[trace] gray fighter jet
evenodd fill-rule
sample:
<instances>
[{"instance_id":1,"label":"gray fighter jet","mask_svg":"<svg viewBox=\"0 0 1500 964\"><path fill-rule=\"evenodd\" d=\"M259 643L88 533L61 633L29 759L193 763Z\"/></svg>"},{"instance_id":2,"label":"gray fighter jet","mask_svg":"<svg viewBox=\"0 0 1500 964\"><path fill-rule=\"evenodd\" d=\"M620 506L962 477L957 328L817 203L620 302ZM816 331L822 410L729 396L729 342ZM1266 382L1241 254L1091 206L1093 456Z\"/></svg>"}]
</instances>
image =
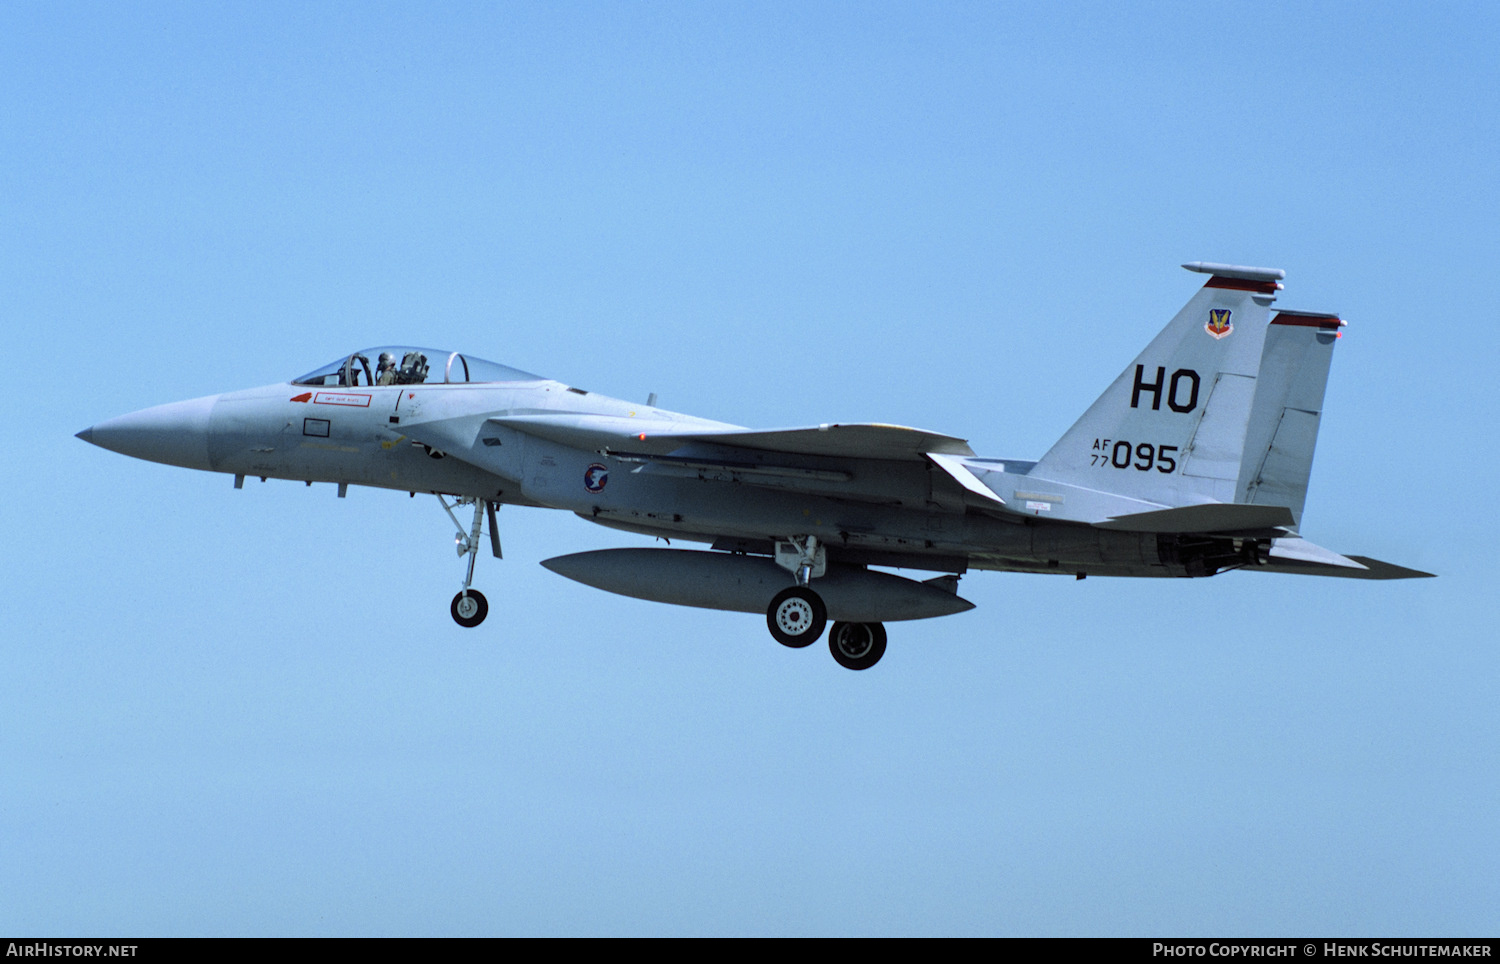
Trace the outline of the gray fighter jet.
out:
<instances>
[{"instance_id":1,"label":"gray fighter jet","mask_svg":"<svg viewBox=\"0 0 1500 964\"><path fill-rule=\"evenodd\" d=\"M956 593L959 577L972 569L1075 575L1203 577L1237 569L1383 580L1430 575L1360 556L1344 556L1301 538L1300 527L1332 352L1344 323L1336 314L1271 310L1283 271L1197 262L1183 266L1208 276L1205 284L1040 461L977 457L962 439L902 426L852 423L757 431L604 396L460 353L405 346L359 350L293 381L151 408L102 422L78 434L84 441L142 459L233 475L236 489L249 476L335 483L342 497L351 483L433 494L454 523L459 556L468 563L450 614L463 627L480 625L489 605L471 583L486 521L492 553L501 556L495 510L506 503L568 510L601 526L710 545L710 550L635 548L576 553L543 561L547 569L599 589L672 604L765 614L772 637L793 648L819 640L830 618L829 649L842 666L864 670L886 650L885 622L948 615L974 607ZM919 582L871 566L939 573ZM473 510L467 526L454 512Z\"/></svg>"}]
</instances>

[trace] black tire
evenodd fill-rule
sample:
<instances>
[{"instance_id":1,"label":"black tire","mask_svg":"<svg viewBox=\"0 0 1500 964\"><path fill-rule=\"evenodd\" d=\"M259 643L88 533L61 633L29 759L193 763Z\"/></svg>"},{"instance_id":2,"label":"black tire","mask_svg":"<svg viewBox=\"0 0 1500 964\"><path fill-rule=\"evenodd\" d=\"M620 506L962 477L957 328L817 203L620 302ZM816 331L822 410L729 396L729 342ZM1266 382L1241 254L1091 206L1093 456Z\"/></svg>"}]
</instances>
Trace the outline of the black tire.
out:
<instances>
[{"instance_id":1,"label":"black tire","mask_svg":"<svg viewBox=\"0 0 1500 964\"><path fill-rule=\"evenodd\" d=\"M767 623L772 636L779 642L789 647L800 648L810 645L822 635L827 622L825 605L816 593L804 587L794 586L783 590L774 597L767 609Z\"/></svg>"},{"instance_id":2,"label":"black tire","mask_svg":"<svg viewBox=\"0 0 1500 964\"><path fill-rule=\"evenodd\" d=\"M476 590L470 589L456 595L450 606L450 612L456 623L466 628L473 628L483 622L488 612L488 604L483 594Z\"/></svg>"},{"instance_id":3,"label":"black tire","mask_svg":"<svg viewBox=\"0 0 1500 964\"><path fill-rule=\"evenodd\" d=\"M864 670L873 666L881 659L886 649L887 635L882 623L852 623L836 622L829 635L829 645L832 656L842 666L851 670Z\"/></svg>"}]
</instances>

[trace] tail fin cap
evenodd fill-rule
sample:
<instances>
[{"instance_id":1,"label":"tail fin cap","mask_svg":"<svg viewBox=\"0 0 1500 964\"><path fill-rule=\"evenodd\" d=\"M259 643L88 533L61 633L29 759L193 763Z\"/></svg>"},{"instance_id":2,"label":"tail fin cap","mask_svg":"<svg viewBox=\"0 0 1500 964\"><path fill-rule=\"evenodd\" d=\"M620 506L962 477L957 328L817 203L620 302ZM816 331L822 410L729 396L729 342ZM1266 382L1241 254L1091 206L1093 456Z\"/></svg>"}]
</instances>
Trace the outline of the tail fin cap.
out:
<instances>
[{"instance_id":1,"label":"tail fin cap","mask_svg":"<svg viewBox=\"0 0 1500 964\"><path fill-rule=\"evenodd\" d=\"M1280 281L1285 279L1285 270L1279 269L1234 265L1196 261L1184 264L1181 266L1190 271L1228 278L1253 281Z\"/></svg>"}]
</instances>

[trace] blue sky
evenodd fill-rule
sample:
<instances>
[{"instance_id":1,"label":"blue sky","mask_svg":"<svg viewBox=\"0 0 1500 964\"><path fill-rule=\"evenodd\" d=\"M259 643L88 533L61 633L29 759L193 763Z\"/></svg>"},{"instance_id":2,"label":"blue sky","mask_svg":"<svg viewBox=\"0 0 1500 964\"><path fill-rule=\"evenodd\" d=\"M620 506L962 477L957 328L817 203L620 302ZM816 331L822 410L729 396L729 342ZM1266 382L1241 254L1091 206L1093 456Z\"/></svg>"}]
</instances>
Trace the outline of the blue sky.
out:
<instances>
[{"instance_id":1,"label":"blue sky","mask_svg":"<svg viewBox=\"0 0 1500 964\"><path fill-rule=\"evenodd\" d=\"M1286 4L508 4L10 4L0 10L0 322L13 364L13 450L1 467L0 929L55 934L1494 934L1499 899L1500 722L1493 564L1497 335L1490 306L1500 208L1500 20L1489 5ZM1351 322L1334 361L1303 533L1317 543L1440 573L1436 580L1381 584L1247 574L1164 583L975 573L962 581L974 612L892 627L888 656L865 674L774 644L759 617L672 608L587 590L535 565L565 551L646 543L557 512L504 509L505 559L478 565L492 615L479 631L457 629L445 610L461 576L446 518L430 498L230 479L125 459L73 439L82 427L150 405L292 378L359 346L401 342L452 347L597 391L750 426L887 420L965 436L982 455L1038 458L1195 290L1191 259L1286 268L1285 307L1340 311Z\"/></svg>"}]
</instances>

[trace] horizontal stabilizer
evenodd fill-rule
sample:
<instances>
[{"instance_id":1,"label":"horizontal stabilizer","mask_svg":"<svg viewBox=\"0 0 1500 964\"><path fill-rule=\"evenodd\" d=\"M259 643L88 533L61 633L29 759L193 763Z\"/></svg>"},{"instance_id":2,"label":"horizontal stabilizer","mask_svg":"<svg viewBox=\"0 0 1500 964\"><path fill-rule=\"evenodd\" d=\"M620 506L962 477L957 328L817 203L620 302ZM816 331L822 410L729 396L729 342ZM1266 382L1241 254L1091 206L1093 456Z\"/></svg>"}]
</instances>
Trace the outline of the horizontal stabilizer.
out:
<instances>
[{"instance_id":1,"label":"horizontal stabilizer","mask_svg":"<svg viewBox=\"0 0 1500 964\"><path fill-rule=\"evenodd\" d=\"M1361 578L1388 580L1393 579L1422 578L1434 578L1436 574L1408 568L1362 556L1352 556L1353 560L1359 562L1369 573Z\"/></svg>"},{"instance_id":2,"label":"horizontal stabilizer","mask_svg":"<svg viewBox=\"0 0 1500 964\"><path fill-rule=\"evenodd\" d=\"M1290 557L1278 551L1278 547L1273 546L1269 565L1251 568L1247 571L1274 572L1303 575L1317 575L1372 580L1387 580L1434 577L1435 574L1408 568L1361 556L1342 556L1315 546L1311 547L1343 561L1334 563L1322 563L1307 558ZM1275 540L1279 544L1284 540ZM1285 540L1299 542L1303 540Z\"/></svg>"},{"instance_id":3,"label":"horizontal stabilizer","mask_svg":"<svg viewBox=\"0 0 1500 964\"><path fill-rule=\"evenodd\" d=\"M1289 564L1304 563L1311 563L1341 567L1358 570L1367 568L1354 560L1300 538L1279 538L1273 540L1269 553L1271 560L1285 562Z\"/></svg>"},{"instance_id":4,"label":"horizontal stabilizer","mask_svg":"<svg viewBox=\"0 0 1500 964\"><path fill-rule=\"evenodd\" d=\"M1290 510L1285 507L1219 503L1208 503L1119 516L1095 525L1100 528L1141 532L1176 533L1210 533L1289 528L1294 524Z\"/></svg>"}]
</instances>

